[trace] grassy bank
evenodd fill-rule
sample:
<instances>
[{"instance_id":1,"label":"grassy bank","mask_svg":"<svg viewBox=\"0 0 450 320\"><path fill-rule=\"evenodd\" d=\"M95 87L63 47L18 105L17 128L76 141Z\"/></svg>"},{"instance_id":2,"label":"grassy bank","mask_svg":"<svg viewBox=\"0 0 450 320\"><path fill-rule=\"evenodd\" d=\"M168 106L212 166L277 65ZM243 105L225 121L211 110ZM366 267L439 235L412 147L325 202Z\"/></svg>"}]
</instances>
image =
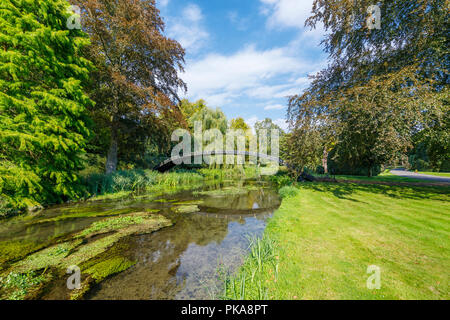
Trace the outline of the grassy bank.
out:
<instances>
[{"instance_id":1,"label":"grassy bank","mask_svg":"<svg viewBox=\"0 0 450 320\"><path fill-rule=\"evenodd\" d=\"M408 187L376 185L330 184L301 184L297 193L291 189L284 191L285 197L281 206L269 223L264 236L274 242L270 258L263 262L261 267L256 268L257 262L251 254L238 274L228 282L245 294L239 298L260 299L262 291L270 299L450 299L450 273L448 269L450 262L450 209L450 188L440 187ZM381 290L369 290L366 285L369 275L366 270L371 264L381 268ZM228 287L226 298L236 298L236 291Z\"/></svg>"}]
</instances>

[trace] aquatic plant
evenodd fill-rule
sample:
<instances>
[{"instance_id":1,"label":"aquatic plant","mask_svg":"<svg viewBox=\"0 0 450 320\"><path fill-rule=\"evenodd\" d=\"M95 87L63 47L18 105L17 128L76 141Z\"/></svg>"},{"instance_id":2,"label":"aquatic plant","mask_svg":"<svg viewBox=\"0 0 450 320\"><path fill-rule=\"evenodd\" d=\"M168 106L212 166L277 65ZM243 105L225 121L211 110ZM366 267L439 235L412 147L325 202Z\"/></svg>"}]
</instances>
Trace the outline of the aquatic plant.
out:
<instances>
[{"instance_id":1,"label":"aquatic plant","mask_svg":"<svg viewBox=\"0 0 450 320\"><path fill-rule=\"evenodd\" d=\"M277 243L272 239L265 235L261 238L255 237L248 237L250 252L243 265L236 274L230 274L221 270L219 276L223 284L223 294L220 298L226 300L230 299L235 300L243 300L247 299L268 300L269 291L266 282L266 273L272 274L273 280L277 281L279 268L277 256Z\"/></svg>"},{"instance_id":2,"label":"aquatic plant","mask_svg":"<svg viewBox=\"0 0 450 320\"><path fill-rule=\"evenodd\" d=\"M199 207L196 205L182 205L184 206L180 206L173 209L176 213L194 213L200 211Z\"/></svg>"},{"instance_id":3,"label":"aquatic plant","mask_svg":"<svg viewBox=\"0 0 450 320\"><path fill-rule=\"evenodd\" d=\"M84 271L86 273L92 276L92 277L96 282L100 282L108 277L126 270L132 266L137 262L131 261L123 257L113 257L115 258L108 259L100 262L92 266L88 269Z\"/></svg>"},{"instance_id":4,"label":"aquatic plant","mask_svg":"<svg viewBox=\"0 0 450 320\"><path fill-rule=\"evenodd\" d=\"M37 274L34 272L22 273L12 272L4 277L0 277L0 288L2 289L0 292L0 299L17 300L23 300L30 292L37 291L41 285L49 280L49 276L42 274Z\"/></svg>"},{"instance_id":5,"label":"aquatic plant","mask_svg":"<svg viewBox=\"0 0 450 320\"><path fill-rule=\"evenodd\" d=\"M42 242L40 243L32 241L22 240L8 240L0 242L0 253L1 251L0 260L0 271L5 263L12 261L12 262L20 259L24 257L33 252L35 252L45 247L48 243Z\"/></svg>"}]
</instances>

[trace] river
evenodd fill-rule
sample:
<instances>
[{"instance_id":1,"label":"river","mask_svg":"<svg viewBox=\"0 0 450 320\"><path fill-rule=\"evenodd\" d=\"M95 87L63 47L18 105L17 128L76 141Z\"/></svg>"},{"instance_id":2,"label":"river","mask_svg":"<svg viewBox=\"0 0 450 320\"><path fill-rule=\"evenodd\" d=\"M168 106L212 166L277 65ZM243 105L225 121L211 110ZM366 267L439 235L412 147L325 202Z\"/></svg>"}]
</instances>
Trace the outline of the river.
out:
<instances>
[{"instance_id":1,"label":"river","mask_svg":"<svg viewBox=\"0 0 450 320\"><path fill-rule=\"evenodd\" d=\"M120 254L135 262L129 269L114 275L95 285L83 298L88 299L214 299L220 297L221 283L218 270L233 272L242 264L248 249L248 237L261 236L266 225L266 221L281 204L276 190L265 181L229 181L206 186L199 188L170 195L163 195L156 198L144 195L127 199L98 201L56 206L45 210L33 217L6 220L0 224L0 241L21 241L45 243L46 248L83 230L104 217L84 216L77 217L77 212L100 213L110 211L128 209L133 212L154 210L173 222L173 225L149 234L126 237L115 245L115 250L121 250ZM53 279L41 299L67 299L70 293L66 285L66 276L61 276ZM181 213L175 209L184 206L197 206L197 212ZM72 215L66 219L54 219L68 214Z\"/></svg>"}]
</instances>

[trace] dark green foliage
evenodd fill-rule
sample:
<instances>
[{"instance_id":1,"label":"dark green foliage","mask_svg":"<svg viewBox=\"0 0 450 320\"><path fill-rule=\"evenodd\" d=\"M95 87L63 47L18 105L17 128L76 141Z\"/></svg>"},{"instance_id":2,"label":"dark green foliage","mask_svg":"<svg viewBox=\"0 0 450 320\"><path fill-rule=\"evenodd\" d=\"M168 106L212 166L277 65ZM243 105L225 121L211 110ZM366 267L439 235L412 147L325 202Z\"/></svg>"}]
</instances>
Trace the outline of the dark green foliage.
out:
<instances>
[{"instance_id":1,"label":"dark green foliage","mask_svg":"<svg viewBox=\"0 0 450 320\"><path fill-rule=\"evenodd\" d=\"M288 150L294 150L293 159L300 163L308 156L317 163L317 149L307 147L320 144L325 154L329 147L334 148L334 160L347 166L352 170L356 168L367 168L366 174L370 176L376 167L388 163L392 163L413 147L414 136L420 131L429 130L435 146L427 151L429 156L434 153L436 165L443 162L448 156L445 139L446 135L438 134L439 138L435 138L437 132L449 132L443 124L448 115L448 68L450 64L448 52L448 8L445 0L401 0L377 2L381 10L382 24L381 29L370 29L366 23L368 6L375 4L368 0L350 2L346 0L327 1L315 0L311 16L306 23L312 27L323 23L327 32L323 45L330 58L327 68L317 74L309 88L301 95L290 97L288 115L296 139L288 143Z\"/></svg>"},{"instance_id":2,"label":"dark green foliage","mask_svg":"<svg viewBox=\"0 0 450 320\"><path fill-rule=\"evenodd\" d=\"M0 6L0 201L14 208L22 208L45 203L53 203L80 196L79 179L75 173L82 168L81 156L89 133L85 109L91 102L83 91L82 82L87 79L90 63L79 56L80 51L89 41L80 30L67 30L68 2L61 0L2 0Z\"/></svg>"},{"instance_id":3,"label":"dark green foliage","mask_svg":"<svg viewBox=\"0 0 450 320\"><path fill-rule=\"evenodd\" d=\"M344 160L340 158L335 159L336 150L332 150L329 155L328 160L329 173L333 175L344 175L367 176L376 176L380 174L382 170L381 169L381 165L375 165L370 168L361 164L359 161L351 162L348 160ZM370 169L370 174L368 173Z\"/></svg>"}]
</instances>

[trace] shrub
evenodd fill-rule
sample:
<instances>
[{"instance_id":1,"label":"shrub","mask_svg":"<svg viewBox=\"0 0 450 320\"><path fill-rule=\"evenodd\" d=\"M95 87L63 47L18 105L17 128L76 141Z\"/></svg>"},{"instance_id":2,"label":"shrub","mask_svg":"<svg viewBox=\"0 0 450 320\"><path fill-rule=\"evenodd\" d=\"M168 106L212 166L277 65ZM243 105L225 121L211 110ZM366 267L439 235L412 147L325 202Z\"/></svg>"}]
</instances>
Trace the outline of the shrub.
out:
<instances>
[{"instance_id":1,"label":"shrub","mask_svg":"<svg viewBox=\"0 0 450 320\"><path fill-rule=\"evenodd\" d=\"M299 193L299 189L293 186L283 186L279 191L280 196L282 199L287 198L294 197Z\"/></svg>"}]
</instances>

